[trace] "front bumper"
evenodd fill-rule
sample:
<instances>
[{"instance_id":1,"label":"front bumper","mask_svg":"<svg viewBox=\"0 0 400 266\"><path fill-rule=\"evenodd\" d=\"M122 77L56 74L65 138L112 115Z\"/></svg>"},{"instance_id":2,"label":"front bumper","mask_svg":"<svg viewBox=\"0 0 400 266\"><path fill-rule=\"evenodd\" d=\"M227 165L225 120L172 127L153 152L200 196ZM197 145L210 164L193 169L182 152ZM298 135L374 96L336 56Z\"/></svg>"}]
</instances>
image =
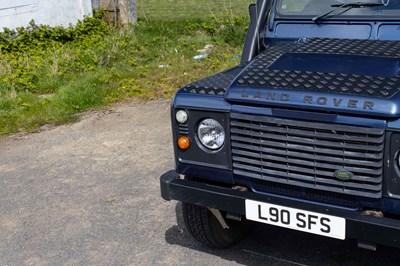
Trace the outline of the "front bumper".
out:
<instances>
[{"instance_id":1,"label":"front bumper","mask_svg":"<svg viewBox=\"0 0 400 266\"><path fill-rule=\"evenodd\" d=\"M388 218L379 218L363 215L359 212L331 207L322 206L293 199L284 199L276 197L262 195L250 192L242 192L229 188L211 185L204 183L180 179L178 174L172 170L162 175L160 179L161 185L161 195L166 200L175 200L221 210L235 214L245 215L245 201L246 199L310 211L346 218L346 237L376 244L398 247L400 247L400 220Z\"/></svg>"}]
</instances>

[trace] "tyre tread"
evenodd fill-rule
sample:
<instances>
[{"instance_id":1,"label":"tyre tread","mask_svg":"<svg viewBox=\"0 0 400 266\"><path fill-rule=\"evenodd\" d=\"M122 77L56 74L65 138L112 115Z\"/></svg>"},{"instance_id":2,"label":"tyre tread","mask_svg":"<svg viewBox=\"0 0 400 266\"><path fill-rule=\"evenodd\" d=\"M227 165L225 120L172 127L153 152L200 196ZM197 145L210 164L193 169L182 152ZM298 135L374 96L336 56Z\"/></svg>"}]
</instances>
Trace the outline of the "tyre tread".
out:
<instances>
[{"instance_id":1,"label":"tyre tread","mask_svg":"<svg viewBox=\"0 0 400 266\"><path fill-rule=\"evenodd\" d=\"M183 203L182 206L183 215L185 224L187 229L194 238L198 241L213 248L226 248L230 246L236 242L244 236L247 231L245 224L237 225L239 224L233 225L234 229L223 229L216 217L205 207L191 204L187 203ZM243 226L244 230L241 229Z\"/></svg>"}]
</instances>

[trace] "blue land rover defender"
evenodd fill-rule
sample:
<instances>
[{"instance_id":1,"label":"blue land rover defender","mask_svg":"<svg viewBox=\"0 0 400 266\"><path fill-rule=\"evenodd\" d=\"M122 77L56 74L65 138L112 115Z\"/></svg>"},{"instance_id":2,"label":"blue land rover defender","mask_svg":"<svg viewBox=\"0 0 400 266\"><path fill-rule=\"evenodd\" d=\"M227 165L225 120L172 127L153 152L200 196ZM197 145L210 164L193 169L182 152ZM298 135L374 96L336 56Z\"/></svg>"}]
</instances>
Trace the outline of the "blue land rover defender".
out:
<instances>
[{"instance_id":1,"label":"blue land rover defender","mask_svg":"<svg viewBox=\"0 0 400 266\"><path fill-rule=\"evenodd\" d=\"M185 225L194 238L212 247L227 247L244 236L248 228L249 220L339 239L357 239L360 246L373 249L380 244L400 247L400 0L365 0L358 2L347 0L259 0L250 7L251 20L244 46L241 63L236 67L186 86L177 92L172 105L172 124L176 163L176 169L165 173L161 178L161 192L164 199L181 201Z\"/></svg>"}]
</instances>

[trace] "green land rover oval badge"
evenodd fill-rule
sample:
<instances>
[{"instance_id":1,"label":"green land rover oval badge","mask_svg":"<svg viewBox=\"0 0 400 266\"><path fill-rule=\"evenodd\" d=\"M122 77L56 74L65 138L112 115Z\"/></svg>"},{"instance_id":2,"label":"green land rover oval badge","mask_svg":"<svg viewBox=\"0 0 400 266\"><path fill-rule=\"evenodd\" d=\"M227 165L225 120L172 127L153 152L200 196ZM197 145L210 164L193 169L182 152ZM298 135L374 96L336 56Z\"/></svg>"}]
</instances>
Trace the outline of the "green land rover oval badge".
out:
<instances>
[{"instance_id":1,"label":"green land rover oval badge","mask_svg":"<svg viewBox=\"0 0 400 266\"><path fill-rule=\"evenodd\" d=\"M336 170L334 174L334 175L337 179L344 180L344 181L351 180L353 177L354 176L353 173L346 170Z\"/></svg>"}]
</instances>

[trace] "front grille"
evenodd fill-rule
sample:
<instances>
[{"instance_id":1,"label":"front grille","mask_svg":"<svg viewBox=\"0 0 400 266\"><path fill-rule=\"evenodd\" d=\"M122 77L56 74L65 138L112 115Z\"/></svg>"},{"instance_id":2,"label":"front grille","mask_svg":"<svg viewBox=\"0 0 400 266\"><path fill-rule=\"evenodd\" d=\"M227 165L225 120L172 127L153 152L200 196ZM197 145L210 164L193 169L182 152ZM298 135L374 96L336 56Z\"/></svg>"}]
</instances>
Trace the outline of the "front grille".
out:
<instances>
[{"instance_id":1,"label":"front grille","mask_svg":"<svg viewBox=\"0 0 400 266\"><path fill-rule=\"evenodd\" d=\"M267 181L258 179L252 179L251 183L253 187L256 191L279 194L299 198L337 205L340 205L346 207L358 207L357 197L353 195L349 195L327 191L311 189L312 188L299 188L298 186L294 186L272 182Z\"/></svg>"},{"instance_id":2,"label":"front grille","mask_svg":"<svg viewBox=\"0 0 400 266\"><path fill-rule=\"evenodd\" d=\"M384 139L384 129L294 120L264 116L250 115L231 113L231 139L234 174L251 178L306 188L372 198L378 198L382 196L382 182ZM340 180L335 177L335 170L345 170L350 172L354 175L351 180Z\"/></svg>"}]
</instances>

